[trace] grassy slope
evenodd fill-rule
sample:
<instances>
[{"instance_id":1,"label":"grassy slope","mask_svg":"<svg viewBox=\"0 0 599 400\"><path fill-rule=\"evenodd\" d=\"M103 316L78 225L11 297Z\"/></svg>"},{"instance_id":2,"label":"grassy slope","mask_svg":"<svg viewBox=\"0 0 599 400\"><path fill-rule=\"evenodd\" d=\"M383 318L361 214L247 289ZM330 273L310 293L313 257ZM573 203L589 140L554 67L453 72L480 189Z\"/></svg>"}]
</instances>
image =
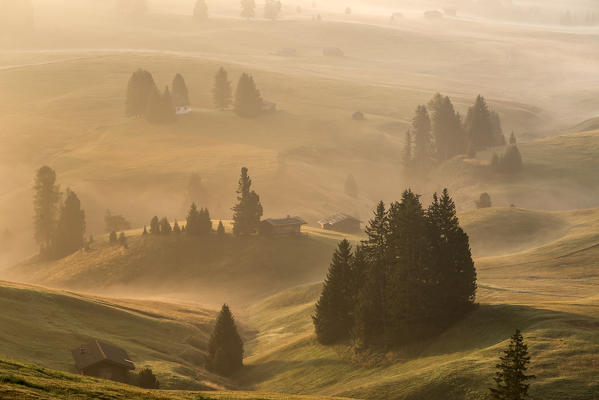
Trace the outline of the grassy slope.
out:
<instances>
[{"instance_id":1,"label":"grassy slope","mask_svg":"<svg viewBox=\"0 0 599 400\"><path fill-rule=\"evenodd\" d=\"M546 244L506 256L479 258L477 262L479 285L478 300L481 304L478 310L457 324L437 339L385 355L355 355L344 346L324 347L314 341L310 316L321 288L320 284L291 289L263 301L251 308L250 319L259 329L259 334L249 345L249 365L241 379L259 389L278 390L294 382L292 392L347 395L363 398L392 399L426 399L433 398L460 399L484 399L492 382L493 368L500 351L515 328L522 328L534 359L533 371L538 377L533 386L534 396L545 399L593 399L598 388L592 370L599 360L599 300L597 296L599 247L599 210L556 213L551 216L568 222L563 234L554 241L549 235ZM482 213L495 217L507 213L524 214L523 210L492 210L480 210L477 215L465 216L464 221L480 219ZM513 223L513 215L505 219L506 223ZM536 218L538 214L532 213L527 218Z\"/></svg>"}]
</instances>

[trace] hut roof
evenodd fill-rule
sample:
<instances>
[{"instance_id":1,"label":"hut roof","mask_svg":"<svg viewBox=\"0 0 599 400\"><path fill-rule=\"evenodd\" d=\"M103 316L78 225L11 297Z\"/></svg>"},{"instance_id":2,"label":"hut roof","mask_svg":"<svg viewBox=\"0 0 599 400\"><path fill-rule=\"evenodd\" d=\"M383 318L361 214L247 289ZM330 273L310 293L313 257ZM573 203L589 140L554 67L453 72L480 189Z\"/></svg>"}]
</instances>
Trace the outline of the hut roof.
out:
<instances>
[{"instance_id":1,"label":"hut roof","mask_svg":"<svg viewBox=\"0 0 599 400\"><path fill-rule=\"evenodd\" d=\"M135 365L129 358L129 356L126 351L116 346L105 343L98 340L95 340L91 342L71 351L76 364L76 368L81 371L86 369L101 362L106 361L110 362L131 370L135 370Z\"/></svg>"},{"instance_id":2,"label":"hut roof","mask_svg":"<svg viewBox=\"0 0 599 400\"><path fill-rule=\"evenodd\" d=\"M274 218L265 219L263 222L269 224L273 226L296 225L296 224L303 225L307 224L307 222L301 218L296 216L294 217L289 217L276 219Z\"/></svg>"}]
</instances>

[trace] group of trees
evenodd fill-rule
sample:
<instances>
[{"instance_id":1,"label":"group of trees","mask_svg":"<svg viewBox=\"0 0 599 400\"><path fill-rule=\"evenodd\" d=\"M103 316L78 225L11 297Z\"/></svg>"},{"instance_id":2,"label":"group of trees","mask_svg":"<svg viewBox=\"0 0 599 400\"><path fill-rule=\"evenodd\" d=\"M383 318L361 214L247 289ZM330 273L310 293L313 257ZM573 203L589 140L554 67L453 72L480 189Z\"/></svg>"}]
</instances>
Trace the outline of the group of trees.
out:
<instances>
[{"instance_id":1,"label":"group of trees","mask_svg":"<svg viewBox=\"0 0 599 400\"><path fill-rule=\"evenodd\" d=\"M164 124L171 123L176 121L176 107L185 107L189 106L189 96L187 87L184 79L181 74L176 74L172 84L173 91L172 95L168 85L161 94L158 89L151 73L143 69L139 69L133 73L128 82L126 98L126 115L130 117L143 117L150 122L156 124Z\"/></svg>"},{"instance_id":2,"label":"group of trees","mask_svg":"<svg viewBox=\"0 0 599 400\"><path fill-rule=\"evenodd\" d=\"M263 100L252 76L246 73L242 74L239 79L235 93L235 98L233 103L231 82L229 81L227 71L221 67L217 72L214 79L213 96L214 105L217 109L224 110L230 107L232 103L234 107L234 111L240 116L246 118L252 118L260 115L263 109Z\"/></svg>"},{"instance_id":3,"label":"group of trees","mask_svg":"<svg viewBox=\"0 0 599 400\"><path fill-rule=\"evenodd\" d=\"M40 257L44 259L58 259L71 254L84 247L85 241L84 235L86 229L84 212L81 208L81 203L76 193L67 188L64 194L60 192L60 188L57 183L56 172L48 166L43 166L37 172L34 185L34 218L35 238L40 247Z\"/></svg>"},{"instance_id":4,"label":"group of trees","mask_svg":"<svg viewBox=\"0 0 599 400\"><path fill-rule=\"evenodd\" d=\"M511 175L519 173L523 167L523 163L521 154L517 146L517 141L513 132L510 137L509 144L502 156L500 156L496 153L494 153L491 161L491 166L494 171L505 174L511 174Z\"/></svg>"},{"instance_id":5,"label":"group of trees","mask_svg":"<svg viewBox=\"0 0 599 400\"><path fill-rule=\"evenodd\" d=\"M366 229L367 238L353 251L349 241L341 241L333 257L313 319L317 336L321 343L330 344L351 337L358 346L370 346L377 343L396 345L435 335L445 329L473 308L476 289L476 273L470 250L468 235L460 228L454 202L445 189L440 197L435 194L431 205L425 211L418 196L407 189L399 202L392 203L388 210L381 201Z\"/></svg>"},{"instance_id":6,"label":"group of trees","mask_svg":"<svg viewBox=\"0 0 599 400\"><path fill-rule=\"evenodd\" d=\"M406 169L413 171L422 171L427 169L436 162L441 162L461 154L470 154L472 157L475 152L493 146L505 145L505 141L498 113L490 109L485 99L479 95L472 107L469 108L466 118L463 121L461 115L456 111L450 98L437 93L427 106L423 105L418 106L413 117L411 129L407 131L403 157L403 162Z\"/></svg>"},{"instance_id":7,"label":"group of trees","mask_svg":"<svg viewBox=\"0 0 599 400\"><path fill-rule=\"evenodd\" d=\"M116 231L111 231L109 234L109 243L114 245L115 244L119 243L122 247L126 248L128 247L128 243L127 238L124 232L121 232L117 237L117 235Z\"/></svg>"},{"instance_id":8,"label":"group of trees","mask_svg":"<svg viewBox=\"0 0 599 400\"><path fill-rule=\"evenodd\" d=\"M279 17L282 10L282 5L281 1L277 0L265 0L264 5L263 14L265 19L275 20ZM248 19L254 18L256 14L256 4L255 0L241 0L241 17Z\"/></svg>"}]
</instances>

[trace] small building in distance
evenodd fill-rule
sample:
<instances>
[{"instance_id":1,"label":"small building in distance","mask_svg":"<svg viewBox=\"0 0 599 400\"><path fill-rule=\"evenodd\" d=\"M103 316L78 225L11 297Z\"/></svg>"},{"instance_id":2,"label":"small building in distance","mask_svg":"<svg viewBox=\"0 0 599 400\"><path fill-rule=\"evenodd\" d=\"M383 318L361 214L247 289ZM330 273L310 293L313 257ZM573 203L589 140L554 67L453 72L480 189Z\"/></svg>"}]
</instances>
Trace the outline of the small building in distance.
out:
<instances>
[{"instance_id":1,"label":"small building in distance","mask_svg":"<svg viewBox=\"0 0 599 400\"><path fill-rule=\"evenodd\" d=\"M336 214L321 220L318 223L321 225L322 229L329 230L346 233L355 233L360 232L361 228L361 221L354 217L350 215L342 213Z\"/></svg>"},{"instance_id":2,"label":"small building in distance","mask_svg":"<svg viewBox=\"0 0 599 400\"><path fill-rule=\"evenodd\" d=\"M105 343L98 340L82 345L78 348L71 351L75 362L75 366L78 372L83 375L127 383L128 382L129 372L135 369L135 365L130 359L126 351L116 346Z\"/></svg>"},{"instance_id":3,"label":"small building in distance","mask_svg":"<svg viewBox=\"0 0 599 400\"><path fill-rule=\"evenodd\" d=\"M301 233L301 226L308 223L301 218L296 216L295 217L287 216L286 218L282 218L278 219L271 218L261 221L260 228L260 234L267 236L294 235Z\"/></svg>"}]
</instances>

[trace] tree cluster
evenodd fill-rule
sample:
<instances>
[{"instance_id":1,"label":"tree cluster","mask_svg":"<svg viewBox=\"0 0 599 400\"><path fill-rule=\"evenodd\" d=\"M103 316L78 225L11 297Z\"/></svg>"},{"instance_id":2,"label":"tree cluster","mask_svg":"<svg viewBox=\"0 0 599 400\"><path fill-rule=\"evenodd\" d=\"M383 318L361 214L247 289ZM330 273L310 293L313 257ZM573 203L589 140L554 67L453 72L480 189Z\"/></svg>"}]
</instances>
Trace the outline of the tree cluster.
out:
<instances>
[{"instance_id":1,"label":"tree cluster","mask_svg":"<svg viewBox=\"0 0 599 400\"><path fill-rule=\"evenodd\" d=\"M234 109L237 114L238 115L245 118L251 118L259 116L263 109L263 101L260 93L256 86L253 77L247 73L243 73L240 78L237 86L235 94Z\"/></svg>"},{"instance_id":2,"label":"tree cluster","mask_svg":"<svg viewBox=\"0 0 599 400\"><path fill-rule=\"evenodd\" d=\"M188 213L186 223L186 234L193 236L202 236L209 235L212 231L212 223L209 212L208 208L202 208L198 211L196 204L193 202Z\"/></svg>"},{"instance_id":3,"label":"tree cluster","mask_svg":"<svg viewBox=\"0 0 599 400\"><path fill-rule=\"evenodd\" d=\"M494 171L497 172L508 175L513 175L518 173L522 171L523 167L523 163L521 154L516 144L510 144L506 149L503 155L500 156L494 153L491 161L491 166Z\"/></svg>"},{"instance_id":4,"label":"tree cluster","mask_svg":"<svg viewBox=\"0 0 599 400\"><path fill-rule=\"evenodd\" d=\"M238 184L237 195L237 203L233 208L234 213L233 218L233 233L237 236L245 236L253 234L258 231L261 218L263 214L263 209L261 204L259 195L255 191L251 189L252 182L248 174L248 169L244 167L241 170L241 175Z\"/></svg>"},{"instance_id":5,"label":"tree cluster","mask_svg":"<svg viewBox=\"0 0 599 400\"><path fill-rule=\"evenodd\" d=\"M471 153L493 146L505 145L499 114L490 109L482 96L478 96L474 104L469 110L465 120L463 122L461 115L456 111L450 98L437 93L427 105L419 105L412 120L412 127L407 131L402 161L406 169L413 171L425 171L436 162L442 162L458 155Z\"/></svg>"},{"instance_id":6,"label":"tree cluster","mask_svg":"<svg viewBox=\"0 0 599 400\"><path fill-rule=\"evenodd\" d=\"M409 190L404 192L401 201L392 203L388 209L380 202L366 229L367 239L360 244L353 253L349 242L342 241L334 255L313 319L317 336L321 343L330 344L350 337L360 346L368 346L381 342L390 345L406 343L438 334L475 307L476 273L469 246L469 238L459 225L454 202L445 189L440 197L436 193L431 204L425 211L418 196Z\"/></svg>"},{"instance_id":7,"label":"tree cluster","mask_svg":"<svg viewBox=\"0 0 599 400\"><path fill-rule=\"evenodd\" d=\"M59 259L69 255L84 247L85 243L84 235L86 227L85 222L85 214L81 207L80 201L76 193L67 188L62 202L63 195L60 191L60 187L56 182L56 172L48 166L43 166L37 172L34 185L34 219L35 237L40 247L40 257L44 259Z\"/></svg>"},{"instance_id":8,"label":"tree cluster","mask_svg":"<svg viewBox=\"0 0 599 400\"><path fill-rule=\"evenodd\" d=\"M147 367L139 371L139 372L135 377L135 384L140 387L146 389L159 389L160 385L158 379L154 374L151 368Z\"/></svg>"},{"instance_id":9,"label":"tree cluster","mask_svg":"<svg viewBox=\"0 0 599 400\"><path fill-rule=\"evenodd\" d=\"M229 376L242 367L243 367L243 357L244 351L243 346L243 342L237 330L234 318L227 304L224 304L217 318L216 323L208 344L207 369L220 375L225 376Z\"/></svg>"}]
</instances>

